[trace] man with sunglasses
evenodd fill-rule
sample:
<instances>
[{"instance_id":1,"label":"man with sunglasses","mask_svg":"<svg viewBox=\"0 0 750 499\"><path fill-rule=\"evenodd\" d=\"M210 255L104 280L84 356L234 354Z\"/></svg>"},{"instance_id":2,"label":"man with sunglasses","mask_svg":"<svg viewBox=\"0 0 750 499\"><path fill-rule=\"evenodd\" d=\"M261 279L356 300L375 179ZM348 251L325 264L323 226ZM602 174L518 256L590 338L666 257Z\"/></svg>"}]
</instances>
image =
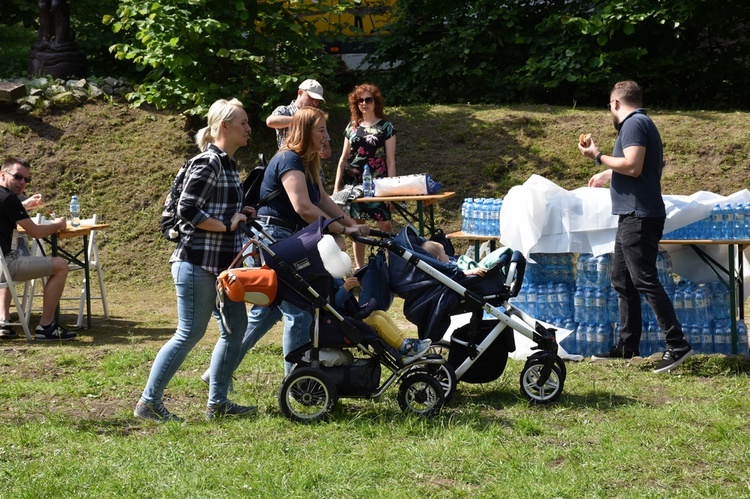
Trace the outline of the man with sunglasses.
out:
<instances>
[{"instance_id":1,"label":"man with sunglasses","mask_svg":"<svg viewBox=\"0 0 750 499\"><path fill-rule=\"evenodd\" d=\"M43 292L43 306L40 321L35 331L35 339L40 340L52 340L57 341L73 339L78 335L58 325L55 320L55 313L65 286L68 270L67 262L61 257L43 257L23 255L17 248L17 225L21 226L28 235L35 239L46 237L66 227L66 217L61 217L48 224L38 225L32 221L19 196L31 181L29 162L12 156L4 160L0 172L0 244L13 280L22 282L37 278L48 277ZM5 331L3 338L12 338L14 331L1 323L9 322L10 293L6 293L0 306L0 330Z\"/></svg>"},{"instance_id":2,"label":"man with sunglasses","mask_svg":"<svg viewBox=\"0 0 750 499\"><path fill-rule=\"evenodd\" d=\"M601 187L609 181L613 215L619 216L611 272L612 285L617 292L620 318L619 342L607 352L592 356L592 360L615 359L627 359L639 355L639 343L642 332L641 295L646 299L666 337L666 350L653 372L658 373L670 371L692 355L693 351L682 330L670 298L659 281L656 266L658 244L662 236L666 214L660 183L663 166L663 146L658 129L642 107L642 90L635 81L623 81L616 83L611 92L608 107L618 134L612 155L604 155L592 140L588 146L579 144L580 153L607 169L591 177L588 186Z\"/></svg>"},{"instance_id":3,"label":"man with sunglasses","mask_svg":"<svg viewBox=\"0 0 750 499\"><path fill-rule=\"evenodd\" d=\"M323 96L324 92L322 85L314 79L307 79L300 84L298 88L296 99L287 106L278 106L266 120L267 126L276 130L277 144L279 150L286 139L292 118L301 107L318 107L320 102L326 102ZM331 155L330 138L327 138L322 147L320 154L321 159L327 160Z\"/></svg>"}]
</instances>

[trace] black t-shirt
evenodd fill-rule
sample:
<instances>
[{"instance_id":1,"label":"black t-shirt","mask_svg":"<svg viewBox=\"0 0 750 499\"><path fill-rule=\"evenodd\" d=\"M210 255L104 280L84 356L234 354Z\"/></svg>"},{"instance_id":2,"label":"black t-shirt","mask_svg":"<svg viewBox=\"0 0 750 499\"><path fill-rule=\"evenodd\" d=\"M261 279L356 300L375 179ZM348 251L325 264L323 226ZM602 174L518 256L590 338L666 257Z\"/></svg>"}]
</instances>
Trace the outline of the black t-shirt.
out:
<instances>
[{"instance_id":1,"label":"black t-shirt","mask_svg":"<svg viewBox=\"0 0 750 499\"><path fill-rule=\"evenodd\" d=\"M0 246L3 252L3 255L7 255L11 250L14 231L19 220L30 218L20 199L15 194L10 192L7 188L0 186Z\"/></svg>"}]
</instances>

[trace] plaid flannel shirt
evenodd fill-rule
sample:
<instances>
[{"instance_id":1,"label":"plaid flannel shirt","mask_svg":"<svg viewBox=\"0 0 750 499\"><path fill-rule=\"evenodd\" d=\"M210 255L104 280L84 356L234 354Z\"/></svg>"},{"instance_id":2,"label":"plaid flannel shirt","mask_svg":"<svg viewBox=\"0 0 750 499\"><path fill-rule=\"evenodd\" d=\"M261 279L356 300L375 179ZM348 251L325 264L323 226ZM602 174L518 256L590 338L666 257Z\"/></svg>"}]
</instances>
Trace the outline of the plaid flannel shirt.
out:
<instances>
[{"instance_id":1,"label":"plaid flannel shirt","mask_svg":"<svg viewBox=\"0 0 750 499\"><path fill-rule=\"evenodd\" d=\"M236 162L214 144L209 144L207 150L200 154L208 161L194 161L187 172L181 195L177 207L177 214L185 222L182 227L182 236L170 259L170 263L181 261L189 262L217 275L227 268L241 249L242 245L241 231L225 232L213 232L195 227L209 218L215 218L224 222L230 221L233 214L239 212L242 207L243 193Z\"/></svg>"}]
</instances>

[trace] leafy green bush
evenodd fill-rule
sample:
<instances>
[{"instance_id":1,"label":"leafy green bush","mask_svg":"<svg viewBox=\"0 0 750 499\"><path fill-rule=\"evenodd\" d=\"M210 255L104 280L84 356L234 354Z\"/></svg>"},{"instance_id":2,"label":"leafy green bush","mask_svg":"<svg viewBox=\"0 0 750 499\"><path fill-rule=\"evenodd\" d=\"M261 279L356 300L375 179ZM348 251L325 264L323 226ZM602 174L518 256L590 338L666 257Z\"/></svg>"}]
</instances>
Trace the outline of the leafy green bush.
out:
<instances>
[{"instance_id":1,"label":"leafy green bush","mask_svg":"<svg viewBox=\"0 0 750 499\"><path fill-rule=\"evenodd\" d=\"M636 79L647 88L649 103L685 107L722 108L750 107L750 94L741 90L750 67L750 42L746 23L737 19L750 19L750 4L744 0L725 0L719 9L715 3L674 0L538 0L478 0L470 2L456 2L449 0L398 0L394 18L370 62L377 64L399 61L400 65L390 73L384 91L401 103L431 102L436 103L525 101L570 104L576 101L585 104L598 104L616 80Z\"/></svg>"},{"instance_id":2,"label":"leafy green bush","mask_svg":"<svg viewBox=\"0 0 750 499\"><path fill-rule=\"evenodd\" d=\"M0 60L2 60L0 67L0 78L18 78L26 75L28 58L32 43L34 42L36 35L35 31L19 23L8 26L3 26L0 30Z\"/></svg>"},{"instance_id":3,"label":"leafy green bush","mask_svg":"<svg viewBox=\"0 0 750 499\"><path fill-rule=\"evenodd\" d=\"M170 107L201 115L216 98L233 96L241 99L245 105L259 105L267 108L278 103L301 79L312 77L324 80L333 75L334 62L324 51L311 22L298 18L287 2L276 0L261 1L193 0L122 0L115 16L105 16L105 21L118 34L124 35L125 41L110 47L117 58L133 63L144 74L142 82L128 98L136 105L148 103L160 108Z\"/></svg>"}]
</instances>

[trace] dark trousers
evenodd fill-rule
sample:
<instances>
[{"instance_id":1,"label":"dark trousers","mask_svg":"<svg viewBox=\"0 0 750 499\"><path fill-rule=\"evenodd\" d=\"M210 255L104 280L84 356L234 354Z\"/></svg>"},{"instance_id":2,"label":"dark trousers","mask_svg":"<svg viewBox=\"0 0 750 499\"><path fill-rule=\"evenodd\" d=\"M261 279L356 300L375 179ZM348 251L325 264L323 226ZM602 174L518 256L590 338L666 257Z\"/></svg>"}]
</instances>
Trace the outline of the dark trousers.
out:
<instances>
[{"instance_id":1,"label":"dark trousers","mask_svg":"<svg viewBox=\"0 0 750 499\"><path fill-rule=\"evenodd\" d=\"M633 215L620 215L615 244L611 278L612 284L618 295L619 310L621 327L619 333L621 343L637 352L642 332L642 314L640 297L641 293L652 309L661 329L665 333L667 347L678 348L684 346L686 342L672 303L668 295L659 281L656 264L658 251L658 243L662 236L664 225L664 218L639 218Z\"/></svg>"}]
</instances>

